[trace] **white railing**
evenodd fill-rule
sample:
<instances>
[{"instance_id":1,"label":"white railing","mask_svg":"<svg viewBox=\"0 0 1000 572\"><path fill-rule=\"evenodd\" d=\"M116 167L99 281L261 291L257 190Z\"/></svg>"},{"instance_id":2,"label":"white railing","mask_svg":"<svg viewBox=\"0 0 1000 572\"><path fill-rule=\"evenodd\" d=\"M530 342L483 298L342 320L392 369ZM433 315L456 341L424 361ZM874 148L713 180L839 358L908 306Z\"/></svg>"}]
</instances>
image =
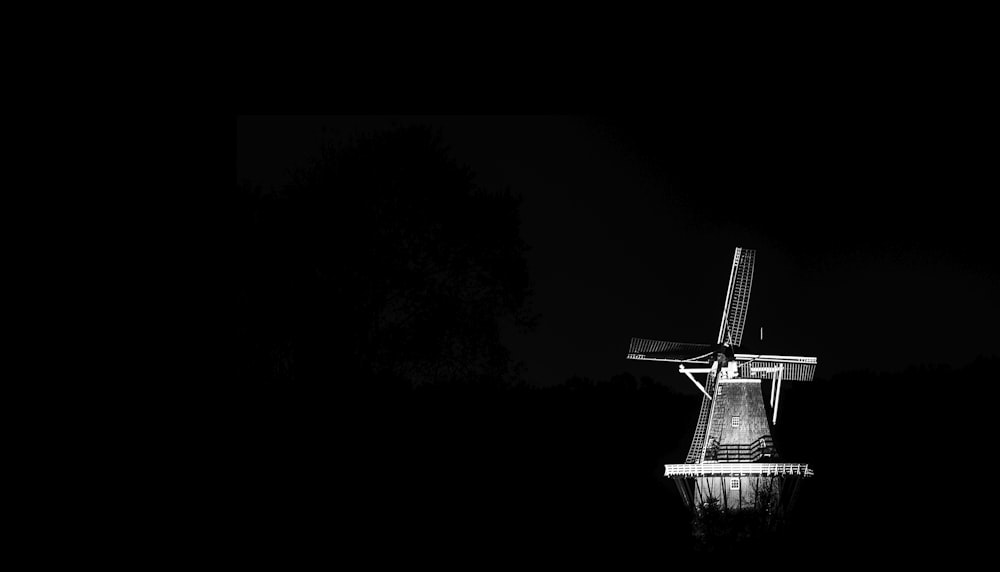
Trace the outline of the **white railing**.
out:
<instances>
[{"instance_id":1,"label":"white railing","mask_svg":"<svg viewBox=\"0 0 1000 572\"><path fill-rule=\"evenodd\" d=\"M799 475L811 478L814 474L807 464L791 463L694 463L690 464L665 464L665 476L728 476L751 475Z\"/></svg>"}]
</instances>

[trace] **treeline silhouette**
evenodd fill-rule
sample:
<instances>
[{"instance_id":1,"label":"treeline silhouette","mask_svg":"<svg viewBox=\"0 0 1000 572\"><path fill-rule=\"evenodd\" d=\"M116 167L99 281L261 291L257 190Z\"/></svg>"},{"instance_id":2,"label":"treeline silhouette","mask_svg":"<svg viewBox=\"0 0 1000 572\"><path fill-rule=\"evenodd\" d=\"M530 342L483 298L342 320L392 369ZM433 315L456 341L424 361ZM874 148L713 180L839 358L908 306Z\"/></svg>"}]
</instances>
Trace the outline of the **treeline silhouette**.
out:
<instances>
[{"instance_id":1,"label":"treeline silhouette","mask_svg":"<svg viewBox=\"0 0 1000 572\"><path fill-rule=\"evenodd\" d=\"M306 406L294 400L268 403L261 408L268 427L252 453L259 462L252 503L267 541L318 550L343 545L389 555L439 559L476 558L468 562L543 554L577 562L600 558L630 560L697 559L713 552L692 535L691 519L670 479L663 477L663 464L682 462L692 435L700 401L698 395L680 394L653 380L624 373L604 382L575 378L549 388L471 384L431 384L383 393L376 403L330 403L316 419L302 419ZM856 372L808 383L785 384L775 439L784 460L809 463L817 475L803 483L787 525L777 537L727 544L725 549L764 562L780 557L810 557L821 554L832 561L864 553L866 558L909 560L923 555L962 554L978 537L960 467L970 449L945 426L961 420L947 412L963 402L950 388L975 380L996 380L997 359L982 359L962 368L917 368L893 374Z\"/></svg>"},{"instance_id":2,"label":"treeline silhouette","mask_svg":"<svg viewBox=\"0 0 1000 572\"><path fill-rule=\"evenodd\" d=\"M224 355L237 388L228 409L236 412L221 447L236 504L236 534L246 554L286 564L298 559L362 557L366 563L449 562L474 569L501 560L513 565L643 561L670 565L711 555L691 534L691 518L670 480L663 477L663 464L683 462L698 413L700 394L675 392L656 380L624 373L604 381L577 377L542 389L525 384L498 335L504 319L530 330L538 317L532 312L524 244L518 236L518 201L512 194L478 190L469 171L455 163L433 131L416 128L374 134L344 144L330 145L284 189L265 190L241 183L229 197L226 222L227 315L232 326ZM805 482L788 527L779 537L731 546L746 562L763 565L785 558L851 559L855 553L898 560L943 551L956 555L975 538L968 483L989 479L981 465L967 465L985 454L968 444L992 441L976 421L975 392L997 380L997 358L983 358L964 368L923 367L893 374L858 372L809 383L786 383L775 438L784 459L810 463L818 475Z\"/></svg>"},{"instance_id":3,"label":"treeline silhouette","mask_svg":"<svg viewBox=\"0 0 1000 572\"><path fill-rule=\"evenodd\" d=\"M347 141L328 140L308 164L290 171L291 182L278 189L263 189L242 181L229 196L224 227L229 315L232 327L231 373L246 386L294 387L316 393L344 386L339 380L379 380L366 387L453 380L503 384L516 378L515 365L499 340L500 324L508 321L524 331L533 327L538 317L530 309L530 284L524 254L528 246L519 237L519 199L509 192L479 188L470 170L453 160L439 133L420 126L373 133Z\"/></svg>"}]
</instances>

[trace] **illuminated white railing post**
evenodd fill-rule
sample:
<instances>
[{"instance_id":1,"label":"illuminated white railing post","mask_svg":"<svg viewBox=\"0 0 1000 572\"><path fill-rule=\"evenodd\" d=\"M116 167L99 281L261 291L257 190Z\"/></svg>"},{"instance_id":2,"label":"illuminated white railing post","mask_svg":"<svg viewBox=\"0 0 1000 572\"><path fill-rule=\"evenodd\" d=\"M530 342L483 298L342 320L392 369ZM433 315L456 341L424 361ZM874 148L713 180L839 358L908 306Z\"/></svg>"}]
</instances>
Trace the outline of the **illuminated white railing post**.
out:
<instances>
[{"instance_id":1,"label":"illuminated white railing post","mask_svg":"<svg viewBox=\"0 0 1000 572\"><path fill-rule=\"evenodd\" d=\"M770 398L770 404L773 410L775 400L775 396L777 381L777 372L772 372L772 378Z\"/></svg>"},{"instance_id":2,"label":"illuminated white railing post","mask_svg":"<svg viewBox=\"0 0 1000 572\"><path fill-rule=\"evenodd\" d=\"M773 409L773 417L772 424L776 424L777 417L778 413L778 409L780 401L781 385L783 374L784 367L783 363L778 365L777 382L777 390L774 402Z\"/></svg>"}]
</instances>

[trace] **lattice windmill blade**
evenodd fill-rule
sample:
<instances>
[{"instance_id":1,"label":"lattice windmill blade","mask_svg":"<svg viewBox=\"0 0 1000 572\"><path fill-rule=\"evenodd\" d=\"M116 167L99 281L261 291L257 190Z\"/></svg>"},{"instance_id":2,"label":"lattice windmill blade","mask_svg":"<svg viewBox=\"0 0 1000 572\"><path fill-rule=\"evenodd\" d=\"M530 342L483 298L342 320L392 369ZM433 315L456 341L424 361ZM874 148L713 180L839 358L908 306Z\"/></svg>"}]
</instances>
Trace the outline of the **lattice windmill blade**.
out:
<instances>
[{"instance_id":1,"label":"lattice windmill blade","mask_svg":"<svg viewBox=\"0 0 1000 572\"><path fill-rule=\"evenodd\" d=\"M755 251L737 247L735 252L726 300L718 337L717 343L727 343L731 346L737 347L741 345L743 330L749 302L754 270Z\"/></svg>"},{"instance_id":2,"label":"lattice windmill blade","mask_svg":"<svg viewBox=\"0 0 1000 572\"><path fill-rule=\"evenodd\" d=\"M735 354L740 376L744 378L770 378L772 374L765 371L752 371L756 370L763 370L776 368L779 364L784 366L783 373L783 379L790 381L813 381L818 359L814 357L768 355L742 354Z\"/></svg>"},{"instance_id":3,"label":"lattice windmill blade","mask_svg":"<svg viewBox=\"0 0 1000 572\"><path fill-rule=\"evenodd\" d=\"M697 344L663 341L640 338L632 338L627 356L628 359L706 364L712 353L712 346L708 344Z\"/></svg>"}]
</instances>

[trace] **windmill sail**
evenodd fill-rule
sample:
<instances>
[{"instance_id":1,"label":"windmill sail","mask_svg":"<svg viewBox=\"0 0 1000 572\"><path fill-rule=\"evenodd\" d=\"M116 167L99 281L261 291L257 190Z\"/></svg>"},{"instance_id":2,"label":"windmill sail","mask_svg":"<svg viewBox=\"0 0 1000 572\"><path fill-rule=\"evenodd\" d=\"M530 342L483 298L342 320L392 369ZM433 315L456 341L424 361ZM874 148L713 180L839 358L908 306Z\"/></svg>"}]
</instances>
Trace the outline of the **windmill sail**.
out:
<instances>
[{"instance_id":1,"label":"windmill sail","mask_svg":"<svg viewBox=\"0 0 1000 572\"><path fill-rule=\"evenodd\" d=\"M685 362L707 364L711 351L711 346L707 344L697 344L662 341L640 338L631 338L627 359Z\"/></svg>"},{"instance_id":2,"label":"windmill sail","mask_svg":"<svg viewBox=\"0 0 1000 572\"><path fill-rule=\"evenodd\" d=\"M673 479L685 504L695 512L712 499L721 499L722 506L738 510L745 508L758 511L762 501L769 515L780 515L791 507L800 478L814 476L807 464L784 462L778 453L772 435L779 414L783 381L812 381L818 361L815 357L806 357L736 353L742 341L754 271L755 251L736 247L717 342L710 344L688 344L632 337L627 359L679 362L679 372L689 378L702 394L701 407L684 464L664 464L664 475ZM770 388L770 408L763 389L766 385Z\"/></svg>"},{"instance_id":3,"label":"windmill sail","mask_svg":"<svg viewBox=\"0 0 1000 572\"><path fill-rule=\"evenodd\" d=\"M743 330L749 302L754 270L755 251L738 247L735 252L722 320L717 342L736 347L741 345Z\"/></svg>"},{"instance_id":4,"label":"windmill sail","mask_svg":"<svg viewBox=\"0 0 1000 572\"><path fill-rule=\"evenodd\" d=\"M784 366L783 373L783 379L791 381L813 381L818 359L813 357L743 354L734 354L738 364L740 378L770 378L770 373L755 372L751 369L774 368L780 364Z\"/></svg>"}]
</instances>

